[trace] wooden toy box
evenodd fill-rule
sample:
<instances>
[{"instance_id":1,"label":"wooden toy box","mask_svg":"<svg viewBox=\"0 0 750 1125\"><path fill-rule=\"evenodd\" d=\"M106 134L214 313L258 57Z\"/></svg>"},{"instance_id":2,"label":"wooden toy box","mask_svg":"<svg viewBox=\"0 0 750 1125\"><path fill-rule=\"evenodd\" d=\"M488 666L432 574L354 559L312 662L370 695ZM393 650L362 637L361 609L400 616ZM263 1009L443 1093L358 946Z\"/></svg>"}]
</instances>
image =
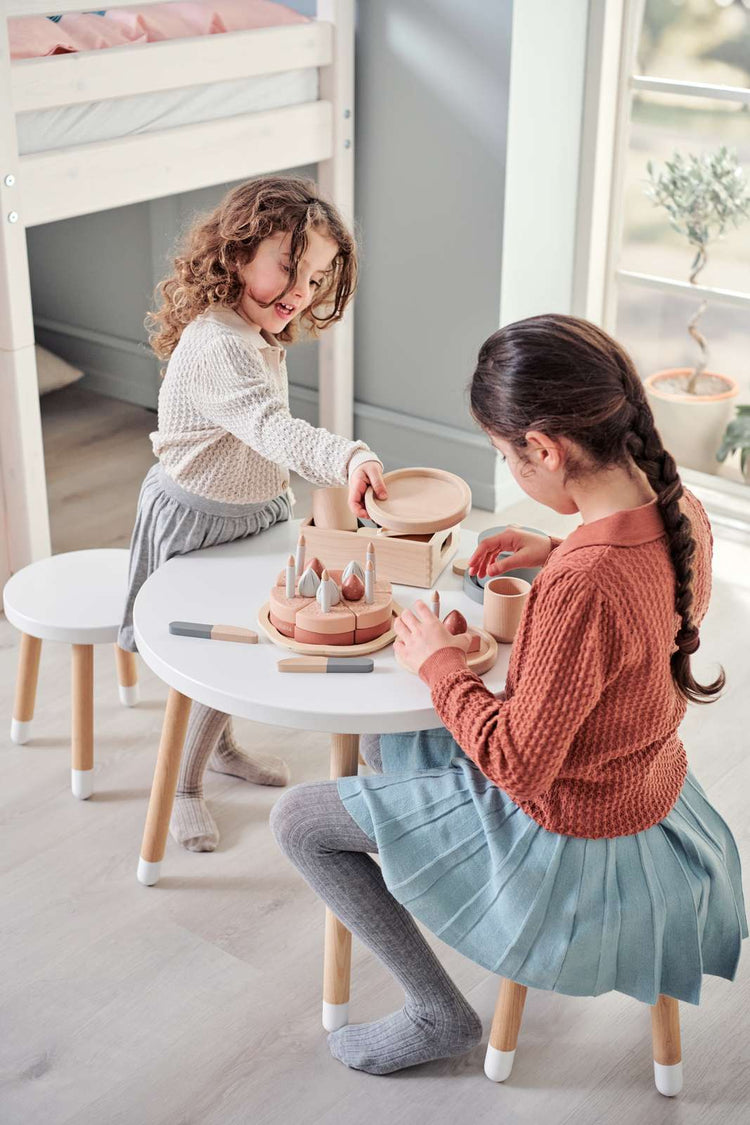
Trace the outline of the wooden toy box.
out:
<instances>
[{"instance_id":1,"label":"wooden toy box","mask_svg":"<svg viewBox=\"0 0 750 1125\"><path fill-rule=\"evenodd\" d=\"M307 561L316 555L328 568L343 569L352 559L365 566L367 543L372 540L375 544L378 576L386 577L394 583L430 589L459 549L460 525L429 534L391 536L380 534L378 528L362 527L355 531L349 531L317 528L310 517L303 522L300 531L305 536Z\"/></svg>"}]
</instances>

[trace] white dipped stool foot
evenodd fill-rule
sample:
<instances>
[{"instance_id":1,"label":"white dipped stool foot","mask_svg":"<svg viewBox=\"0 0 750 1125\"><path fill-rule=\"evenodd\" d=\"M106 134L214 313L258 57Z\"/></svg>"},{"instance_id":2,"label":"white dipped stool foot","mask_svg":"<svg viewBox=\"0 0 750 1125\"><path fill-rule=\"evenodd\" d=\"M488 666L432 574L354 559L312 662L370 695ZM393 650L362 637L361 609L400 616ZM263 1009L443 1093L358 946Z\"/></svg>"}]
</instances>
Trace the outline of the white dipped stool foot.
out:
<instances>
[{"instance_id":1,"label":"white dipped stool foot","mask_svg":"<svg viewBox=\"0 0 750 1125\"><path fill-rule=\"evenodd\" d=\"M324 1029L329 1032L333 1032L347 1025L349 1021L348 1018L348 1012L349 1006L348 1002L341 1004L335 1004L323 1001L322 1010L322 1021Z\"/></svg>"},{"instance_id":2,"label":"white dipped stool foot","mask_svg":"<svg viewBox=\"0 0 750 1125\"><path fill-rule=\"evenodd\" d=\"M119 685L119 695L120 701L123 706L130 707L136 706L140 699L139 690L139 684L137 683L129 686Z\"/></svg>"},{"instance_id":3,"label":"white dipped stool foot","mask_svg":"<svg viewBox=\"0 0 750 1125\"><path fill-rule=\"evenodd\" d=\"M502 1051L488 1044L484 1065L484 1074L493 1082L503 1082L510 1076L514 1061L515 1051Z\"/></svg>"},{"instance_id":4,"label":"white dipped stool foot","mask_svg":"<svg viewBox=\"0 0 750 1125\"><path fill-rule=\"evenodd\" d=\"M93 792L93 770L83 770L71 769L71 787L73 795L81 800L89 799Z\"/></svg>"},{"instance_id":5,"label":"white dipped stool foot","mask_svg":"<svg viewBox=\"0 0 750 1125\"><path fill-rule=\"evenodd\" d=\"M681 1092L683 1081L682 1062L671 1065L665 1065L654 1061L654 1075L656 1088L663 1096L672 1097Z\"/></svg>"},{"instance_id":6,"label":"white dipped stool foot","mask_svg":"<svg viewBox=\"0 0 750 1125\"><path fill-rule=\"evenodd\" d=\"M29 741L31 734L32 721L23 721L12 718L10 732L11 741L17 744L22 745Z\"/></svg>"},{"instance_id":7,"label":"white dipped stool foot","mask_svg":"<svg viewBox=\"0 0 750 1125\"><path fill-rule=\"evenodd\" d=\"M140 856L137 871L137 879L142 885L149 886L153 886L158 882L160 877L161 861L155 862L150 862L145 860Z\"/></svg>"}]
</instances>

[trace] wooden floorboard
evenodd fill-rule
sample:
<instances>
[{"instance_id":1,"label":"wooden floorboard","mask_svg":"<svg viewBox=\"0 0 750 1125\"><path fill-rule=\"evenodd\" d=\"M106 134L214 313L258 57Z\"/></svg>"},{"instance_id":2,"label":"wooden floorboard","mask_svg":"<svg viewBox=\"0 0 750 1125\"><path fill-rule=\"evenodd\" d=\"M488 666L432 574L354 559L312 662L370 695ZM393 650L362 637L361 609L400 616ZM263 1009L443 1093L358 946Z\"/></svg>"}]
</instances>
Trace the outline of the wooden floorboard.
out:
<instances>
[{"instance_id":1,"label":"wooden floorboard","mask_svg":"<svg viewBox=\"0 0 750 1125\"><path fill-rule=\"evenodd\" d=\"M18 637L14 630L0 617L0 687L3 784L0 790L0 937L0 1121L5 1125L303 1125L422 1125L543 1123L547 1125L739 1125L747 1123L750 1085L747 1051L750 980L746 957L735 984L707 977L701 1007L681 1006L686 1088L677 1101L664 1100L653 1088L648 1009L616 993L591 1000L530 991L513 1076L505 1086L493 1086L482 1074L484 1044L470 1055L381 1079L348 1070L329 1056L320 1022L323 914L319 901L278 852L266 822L278 793L220 775L207 773L206 791L223 835L216 853L195 855L168 843L163 879L155 889L137 885L135 871L165 697L165 687L140 663L142 704L128 711L118 704L114 664L108 647L96 649L96 791L91 801L77 802L69 791L69 653L64 645L44 645L33 742L16 747L8 739ZM141 476L152 461L146 437L154 415L78 391L75 399L44 412L56 550L127 542ZM704 675L720 657L730 679L725 698L709 708L690 710L683 731L694 770L735 831L746 863L750 854L747 637L750 632L750 547L717 537L714 597L696 664ZM329 760L326 736L237 722L239 741L288 758L294 782L324 778ZM399 990L380 965L354 942L352 1021L374 1019L401 1004ZM449 972L474 1003L488 1032L496 995L497 979L431 938ZM501 516L472 513L474 527L512 520L564 532L570 524L524 502ZM75 448L85 448L86 466L70 460Z\"/></svg>"}]
</instances>

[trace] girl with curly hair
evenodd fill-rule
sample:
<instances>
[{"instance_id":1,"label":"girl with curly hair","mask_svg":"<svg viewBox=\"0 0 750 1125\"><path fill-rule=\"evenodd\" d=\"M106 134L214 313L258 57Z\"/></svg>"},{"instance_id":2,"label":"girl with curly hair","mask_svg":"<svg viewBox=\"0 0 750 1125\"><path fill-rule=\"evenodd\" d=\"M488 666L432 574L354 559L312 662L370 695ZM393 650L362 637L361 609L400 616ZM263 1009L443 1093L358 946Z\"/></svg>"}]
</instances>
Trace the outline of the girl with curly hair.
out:
<instances>
[{"instance_id":1,"label":"girl with curly hair","mask_svg":"<svg viewBox=\"0 0 750 1125\"><path fill-rule=\"evenodd\" d=\"M158 429L150 435L158 463L149 470L141 489L131 547L129 591L118 642L125 650L136 651L131 616L136 595L150 573L171 557L256 534L290 517L293 500L289 480L291 470L320 486L349 484L349 503L354 513L366 517L362 496L371 484L378 496L385 496L381 461L364 443L347 440L290 415L284 344L294 341L303 329L313 338L339 321L356 287L357 265L355 241L335 207L320 195L314 182L291 177L263 177L233 188L214 212L196 222L175 262L173 273L160 285L161 305L150 317L152 348L167 364L158 402ZM229 715L193 703L170 828L173 837L191 851L213 851L220 835L202 794L205 767L264 785L286 785L289 769L281 759L242 752L233 740Z\"/></svg>"},{"instance_id":2,"label":"girl with curly hair","mask_svg":"<svg viewBox=\"0 0 750 1125\"><path fill-rule=\"evenodd\" d=\"M454 638L421 600L396 622L398 656L426 683L442 729L361 739L360 752L377 774L294 787L272 810L271 826L283 850L330 908L387 966L406 993L403 1009L373 1023L340 1028L328 1037L332 1055L349 1067L380 1074L472 1050L483 1035L479 1016L446 974L413 919L486 969L526 986L585 996L617 990L654 1006L660 994L697 1005L705 973L733 980L747 929L738 852L732 833L691 772L679 730L688 702L707 704L724 688L724 673L704 684L690 665L710 596L712 537L705 511L681 481L673 458L661 443L641 382L627 353L600 328L572 317L545 315L512 324L491 335L481 348L471 387L471 411L526 493L558 513L580 514L581 524L563 541L513 528L481 543L469 565L480 577L520 565L542 567L530 592L512 652L504 696L497 699L467 666L460 636ZM670 1066L668 1087L673 1092L679 1076ZM505 564L495 562L498 551L513 552Z\"/></svg>"}]
</instances>

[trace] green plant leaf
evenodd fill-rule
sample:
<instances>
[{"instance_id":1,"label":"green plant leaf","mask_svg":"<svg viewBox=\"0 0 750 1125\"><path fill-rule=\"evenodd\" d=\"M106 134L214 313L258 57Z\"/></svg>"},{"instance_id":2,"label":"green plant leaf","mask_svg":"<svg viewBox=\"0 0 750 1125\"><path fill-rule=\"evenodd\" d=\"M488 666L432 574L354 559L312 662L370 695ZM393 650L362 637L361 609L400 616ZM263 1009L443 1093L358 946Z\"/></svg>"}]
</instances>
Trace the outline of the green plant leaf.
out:
<instances>
[{"instance_id":1,"label":"green plant leaf","mask_svg":"<svg viewBox=\"0 0 750 1125\"><path fill-rule=\"evenodd\" d=\"M737 411L737 417L728 423L716 456L718 461L723 462L730 453L740 450L745 457L750 451L750 406L738 406Z\"/></svg>"}]
</instances>

